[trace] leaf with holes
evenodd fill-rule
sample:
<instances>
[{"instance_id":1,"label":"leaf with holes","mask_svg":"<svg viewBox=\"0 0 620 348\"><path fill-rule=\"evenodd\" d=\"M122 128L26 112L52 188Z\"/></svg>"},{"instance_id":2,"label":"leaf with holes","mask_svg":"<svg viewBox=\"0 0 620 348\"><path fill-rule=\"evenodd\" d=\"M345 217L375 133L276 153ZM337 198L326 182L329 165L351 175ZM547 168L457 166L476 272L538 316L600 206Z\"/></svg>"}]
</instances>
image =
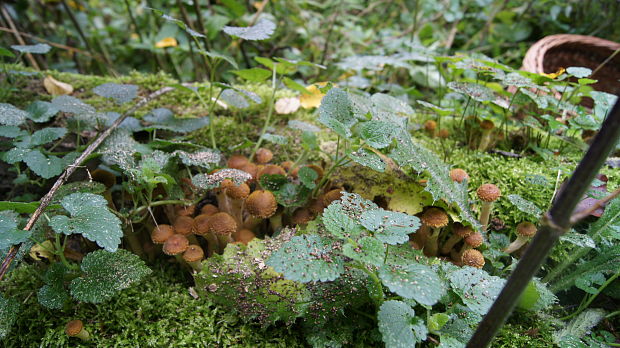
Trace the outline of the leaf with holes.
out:
<instances>
[{"instance_id":1,"label":"leaf with holes","mask_svg":"<svg viewBox=\"0 0 620 348\"><path fill-rule=\"evenodd\" d=\"M70 285L70 291L72 296L77 300L90 303L100 303L109 299L118 292L140 281L152 272L139 257L124 249L121 249L114 253L103 250L98 250L90 253L83 259L81 264L82 276L73 280Z\"/></svg>"},{"instance_id":2,"label":"leaf with holes","mask_svg":"<svg viewBox=\"0 0 620 348\"><path fill-rule=\"evenodd\" d=\"M337 88L331 88L322 99L319 109L319 116L318 121L334 131L339 135L345 138L351 137L351 131L350 129L357 121L351 110L351 102L347 94L344 90Z\"/></svg>"},{"instance_id":3,"label":"leaf with holes","mask_svg":"<svg viewBox=\"0 0 620 348\"><path fill-rule=\"evenodd\" d=\"M357 241L357 245L355 245L348 243L343 246L343 254L348 257L366 264L370 264L378 267L382 266L385 255L385 247L383 243L374 237L363 237Z\"/></svg>"},{"instance_id":4,"label":"leaf with holes","mask_svg":"<svg viewBox=\"0 0 620 348\"><path fill-rule=\"evenodd\" d=\"M379 271L379 277L384 285L386 285L390 290L398 295L408 299L412 299L423 305L432 306L444 295L444 285L436 272L428 266L416 263L412 263L406 266L400 266L385 264Z\"/></svg>"},{"instance_id":5,"label":"leaf with holes","mask_svg":"<svg viewBox=\"0 0 620 348\"><path fill-rule=\"evenodd\" d=\"M425 340L428 333L427 328L420 319L415 316L415 312L411 307L402 301L392 300L383 302L377 314L378 324L378 328L382 335L382 339L386 348L401 348L414 347L416 343Z\"/></svg>"},{"instance_id":6,"label":"leaf with holes","mask_svg":"<svg viewBox=\"0 0 620 348\"><path fill-rule=\"evenodd\" d=\"M362 148L354 152L349 153L347 156L357 163L372 169L379 172L384 172L387 165L381 157L376 153L366 148Z\"/></svg>"},{"instance_id":7,"label":"leaf with holes","mask_svg":"<svg viewBox=\"0 0 620 348\"><path fill-rule=\"evenodd\" d=\"M485 271L471 267L465 267L449 273L448 278L450 282L452 290L458 295L466 306L477 314L484 315L488 310L499 294L504 285L504 280L498 277L490 275Z\"/></svg>"},{"instance_id":8,"label":"leaf with holes","mask_svg":"<svg viewBox=\"0 0 620 348\"><path fill-rule=\"evenodd\" d=\"M366 141L367 144L375 148L380 149L389 146L392 140L394 135L393 131L395 127L389 123L380 121L370 120L372 121L365 122L360 125L359 133L361 138Z\"/></svg>"},{"instance_id":9,"label":"leaf with holes","mask_svg":"<svg viewBox=\"0 0 620 348\"><path fill-rule=\"evenodd\" d=\"M138 86L134 85L126 84L107 83L97 86L93 89L93 93L103 97L112 99L118 104L122 104L130 101L137 97L138 90Z\"/></svg>"},{"instance_id":10,"label":"leaf with holes","mask_svg":"<svg viewBox=\"0 0 620 348\"><path fill-rule=\"evenodd\" d=\"M20 229L19 230L17 222L18 220L18 216L16 212L9 210L4 211L0 211L0 250L8 250L11 246L19 244L27 240L31 236L31 232Z\"/></svg>"},{"instance_id":11,"label":"leaf with holes","mask_svg":"<svg viewBox=\"0 0 620 348\"><path fill-rule=\"evenodd\" d=\"M361 216L360 221L363 226L369 230L374 232L374 236L379 240L388 244L395 245L404 243L409 240L409 234L414 233L420 226L420 220L416 217L404 213L389 211L382 209L365 211Z\"/></svg>"},{"instance_id":12,"label":"leaf with holes","mask_svg":"<svg viewBox=\"0 0 620 348\"><path fill-rule=\"evenodd\" d=\"M342 204L335 202L329 205L323 212L323 223L328 231L338 238L343 239L352 238L354 239L358 237L363 233L363 229L358 222L350 217L345 211L345 209Z\"/></svg>"},{"instance_id":13,"label":"leaf with holes","mask_svg":"<svg viewBox=\"0 0 620 348\"><path fill-rule=\"evenodd\" d=\"M269 20L265 19L260 19L255 25L248 27L238 27L226 26L222 29L225 33L229 35L238 37L247 40L264 40L269 38L273 33L276 27L274 23Z\"/></svg>"},{"instance_id":14,"label":"leaf with holes","mask_svg":"<svg viewBox=\"0 0 620 348\"><path fill-rule=\"evenodd\" d=\"M477 101L482 102L494 100L496 99L492 90L482 85L474 83L462 82L449 82L448 87L454 91L461 93L468 96Z\"/></svg>"},{"instance_id":15,"label":"leaf with holes","mask_svg":"<svg viewBox=\"0 0 620 348\"><path fill-rule=\"evenodd\" d=\"M284 278L305 283L313 281L332 281L339 277L344 271L344 262L342 256L335 253L335 249L334 241L330 239L316 235L303 235L299 236L295 236L271 255L266 264L272 267L278 272L283 273Z\"/></svg>"}]
</instances>

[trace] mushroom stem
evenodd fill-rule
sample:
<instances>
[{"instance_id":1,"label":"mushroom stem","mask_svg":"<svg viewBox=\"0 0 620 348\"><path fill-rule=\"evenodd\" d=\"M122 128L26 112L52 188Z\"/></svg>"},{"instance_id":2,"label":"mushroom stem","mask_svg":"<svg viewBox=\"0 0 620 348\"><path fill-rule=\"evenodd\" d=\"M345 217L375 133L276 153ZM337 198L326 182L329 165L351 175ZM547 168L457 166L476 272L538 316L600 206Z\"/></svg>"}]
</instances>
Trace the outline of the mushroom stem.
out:
<instances>
[{"instance_id":1,"label":"mushroom stem","mask_svg":"<svg viewBox=\"0 0 620 348\"><path fill-rule=\"evenodd\" d=\"M269 220L270 226L272 230L272 235L276 235L282 228L283 227L282 222L282 213L280 212L269 218Z\"/></svg>"},{"instance_id":2,"label":"mushroom stem","mask_svg":"<svg viewBox=\"0 0 620 348\"><path fill-rule=\"evenodd\" d=\"M522 236L518 236L517 239L507 246L504 252L509 254L514 252L521 248L522 247L528 242L529 238L529 237Z\"/></svg>"},{"instance_id":3,"label":"mushroom stem","mask_svg":"<svg viewBox=\"0 0 620 348\"><path fill-rule=\"evenodd\" d=\"M231 210L229 214L233 217L240 227L243 223L243 211L245 199L231 199L230 206Z\"/></svg>"},{"instance_id":4,"label":"mushroom stem","mask_svg":"<svg viewBox=\"0 0 620 348\"><path fill-rule=\"evenodd\" d=\"M483 129L478 148L479 151L486 151L489 146L491 142L492 136L491 138L492 130L493 129Z\"/></svg>"},{"instance_id":5,"label":"mushroom stem","mask_svg":"<svg viewBox=\"0 0 620 348\"><path fill-rule=\"evenodd\" d=\"M421 249L425 246L427 239L430 235L430 227L426 225L422 225L414 235L413 240L414 244L420 248Z\"/></svg>"},{"instance_id":6,"label":"mushroom stem","mask_svg":"<svg viewBox=\"0 0 620 348\"><path fill-rule=\"evenodd\" d=\"M441 254L445 255L449 254L452 249L456 244L462 240L462 237L456 234L452 234L443 245L440 250Z\"/></svg>"},{"instance_id":7,"label":"mushroom stem","mask_svg":"<svg viewBox=\"0 0 620 348\"><path fill-rule=\"evenodd\" d=\"M209 232L203 235L207 242L207 254L209 257L218 252L219 248L219 243L218 239L213 232Z\"/></svg>"},{"instance_id":8,"label":"mushroom stem","mask_svg":"<svg viewBox=\"0 0 620 348\"><path fill-rule=\"evenodd\" d=\"M198 261L187 262L187 263L194 271L199 272L202 270L202 260L198 260Z\"/></svg>"},{"instance_id":9,"label":"mushroom stem","mask_svg":"<svg viewBox=\"0 0 620 348\"><path fill-rule=\"evenodd\" d=\"M426 240L423 251L426 256L428 257L437 256L438 248L438 238L440 234L441 230L441 228L432 228L432 232L431 233Z\"/></svg>"},{"instance_id":10,"label":"mushroom stem","mask_svg":"<svg viewBox=\"0 0 620 348\"><path fill-rule=\"evenodd\" d=\"M218 205L218 207L221 212L225 212L230 214L232 215L230 198L228 196L225 191L225 189L219 189L217 193L216 192L216 197Z\"/></svg>"},{"instance_id":11,"label":"mushroom stem","mask_svg":"<svg viewBox=\"0 0 620 348\"><path fill-rule=\"evenodd\" d=\"M233 242L233 240L231 234L217 234L218 245L218 249L220 254L223 254L225 247L226 249L227 244Z\"/></svg>"},{"instance_id":12,"label":"mushroom stem","mask_svg":"<svg viewBox=\"0 0 620 348\"><path fill-rule=\"evenodd\" d=\"M482 226L482 231L486 233L488 223L489 221L491 211L493 206L493 202L484 202L484 200L481 207L480 216L480 222Z\"/></svg>"}]
</instances>

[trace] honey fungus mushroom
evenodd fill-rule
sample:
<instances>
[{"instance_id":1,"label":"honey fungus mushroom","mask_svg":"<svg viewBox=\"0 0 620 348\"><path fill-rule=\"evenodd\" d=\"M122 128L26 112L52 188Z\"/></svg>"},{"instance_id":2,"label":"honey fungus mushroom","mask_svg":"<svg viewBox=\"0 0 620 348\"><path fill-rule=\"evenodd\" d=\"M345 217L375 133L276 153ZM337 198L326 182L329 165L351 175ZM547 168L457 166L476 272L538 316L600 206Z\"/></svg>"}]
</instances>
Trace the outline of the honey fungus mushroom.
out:
<instances>
[{"instance_id":1,"label":"honey fungus mushroom","mask_svg":"<svg viewBox=\"0 0 620 348\"><path fill-rule=\"evenodd\" d=\"M480 213L480 222L484 231L486 231L489 219L493 204L496 201L501 197L501 191L496 185L487 183L480 186L477 190L477 195L482 202Z\"/></svg>"},{"instance_id":2,"label":"honey fungus mushroom","mask_svg":"<svg viewBox=\"0 0 620 348\"><path fill-rule=\"evenodd\" d=\"M464 238L468 237L470 235L474 232L471 227L462 225L463 224L456 222L452 227L452 234L446 241L442 246L441 251L440 249L441 254L449 254L453 247Z\"/></svg>"},{"instance_id":3,"label":"honey fungus mushroom","mask_svg":"<svg viewBox=\"0 0 620 348\"><path fill-rule=\"evenodd\" d=\"M219 212L209 217L209 232L214 234L217 238L219 247L218 246L218 251L222 253L227 244L232 241L232 234L237 231L238 226L234 218L230 214L223 212Z\"/></svg>"},{"instance_id":4,"label":"honey fungus mushroom","mask_svg":"<svg viewBox=\"0 0 620 348\"><path fill-rule=\"evenodd\" d=\"M79 320L72 320L67 323L65 327L65 333L70 337L76 337L82 339L83 341L87 341L90 339L90 335L88 331L84 329L83 321Z\"/></svg>"},{"instance_id":5,"label":"honey fungus mushroom","mask_svg":"<svg viewBox=\"0 0 620 348\"><path fill-rule=\"evenodd\" d=\"M537 228L533 223L525 221L518 224L516 228L517 239L510 244L504 251L504 252L508 253L512 253L516 251L525 245L537 232Z\"/></svg>"},{"instance_id":6,"label":"honey fungus mushroom","mask_svg":"<svg viewBox=\"0 0 620 348\"><path fill-rule=\"evenodd\" d=\"M271 217L276 213L278 205L275 196L270 191L262 190L257 190L252 192L245 201L245 208L249 215L244 222L245 227L251 230L255 228L263 219L267 219Z\"/></svg>"},{"instance_id":7,"label":"honey fungus mushroom","mask_svg":"<svg viewBox=\"0 0 620 348\"><path fill-rule=\"evenodd\" d=\"M463 265L478 268L482 268L485 264L485 262L484 257L481 252L475 249L467 249L463 254L461 258L461 261Z\"/></svg>"},{"instance_id":8,"label":"honey fungus mushroom","mask_svg":"<svg viewBox=\"0 0 620 348\"><path fill-rule=\"evenodd\" d=\"M163 246L163 251L166 255L170 255L172 256L180 254L187 250L189 243L188 239L184 235L178 234L174 234L167 239Z\"/></svg>"},{"instance_id":9,"label":"honey fungus mushroom","mask_svg":"<svg viewBox=\"0 0 620 348\"><path fill-rule=\"evenodd\" d=\"M426 256L437 256L438 250L438 238L442 228L448 225L449 221L448 216L444 210L436 207L431 207L422 214L420 218L422 225L419 232L421 232L426 238L423 245L424 245L423 251Z\"/></svg>"},{"instance_id":10,"label":"honey fungus mushroom","mask_svg":"<svg viewBox=\"0 0 620 348\"><path fill-rule=\"evenodd\" d=\"M194 271L199 272L202 268L202 262L201 262L204 258L204 252L202 248L198 245L191 244L183 254L183 259Z\"/></svg>"},{"instance_id":11,"label":"honey fungus mushroom","mask_svg":"<svg viewBox=\"0 0 620 348\"><path fill-rule=\"evenodd\" d=\"M174 229L172 226L165 224L160 224L154 228L151 233L151 238L154 244L164 244L168 238L170 238L173 234L174 236Z\"/></svg>"},{"instance_id":12,"label":"honey fungus mushroom","mask_svg":"<svg viewBox=\"0 0 620 348\"><path fill-rule=\"evenodd\" d=\"M260 148L256 151L255 155L256 161L259 164L266 164L270 162L273 158L273 152L268 149L264 148Z\"/></svg>"},{"instance_id":13,"label":"honey fungus mushroom","mask_svg":"<svg viewBox=\"0 0 620 348\"><path fill-rule=\"evenodd\" d=\"M460 168L452 168L449 173L451 180L456 182L461 183L465 180L469 180L469 176L466 171Z\"/></svg>"}]
</instances>

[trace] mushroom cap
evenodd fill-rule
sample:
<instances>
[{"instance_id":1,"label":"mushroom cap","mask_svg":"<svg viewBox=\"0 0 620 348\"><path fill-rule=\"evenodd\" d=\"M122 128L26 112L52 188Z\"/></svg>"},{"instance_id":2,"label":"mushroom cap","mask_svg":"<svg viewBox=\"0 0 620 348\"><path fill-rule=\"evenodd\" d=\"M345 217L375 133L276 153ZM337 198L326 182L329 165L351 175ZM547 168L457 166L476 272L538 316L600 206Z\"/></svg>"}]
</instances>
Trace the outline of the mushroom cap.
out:
<instances>
[{"instance_id":1,"label":"mushroom cap","mask_svg":"<svg viewBox=\"0 0 620 348\"><path fill-rule=\"evenodd\" d=\"M476 248L482 245L484 241L482 234L481 235L479 232L475 232L464 238L464 242L468 245L474 248Z\"/></svg>"},{"instance_id":2,"label":"mushroom cap","mask_svg":"<svg viewBox=\"0 0 620 348\"><path fill-rule=\"evenodd\" d=\"M324 202L324 197L325 196L321 195L315 199L311 200L309 204L307 206L310 211L314 214L318 214L317 215L322 213L325 207Z\"/></svg>"},{"instance_id":3,"label":"mushroom cap","mask_svg":"<svg viewBox=\"0 0 620 348\"><path fill-rule=\"evenodd\" d=\"M162 244L173 235L174 235L174 229L172 226L165 224L160 224L154 228L151 233L151 238L154 244Z\"/></svg>"},{"instance_id":4,"label":"mushroom cap","mask_svg":"<svg viewBox=\"0 0 620 348\"><path fill-rule=\"evenodd\" d=\"M167 255L176 255L182 253L188 249L189 243L188 238L183 235L179 234L175 234L167 239L162 248L163 252Z\"/></svg>"},{"instance_id":5,"label":"mushroom cap","mask_svg":"<svg viewBox=\"0 0 620 348\"><path fill-rule=\"evenodd\" d=\"M84 326L82 321L80 320L72 320L67 323L65 327L65 332L67 335L72 337L78 335L82 330Z\"/></svg>"},{"instance_id":6,"label":"mushroom cap","mask_svg":"<svg viewBox=\"0 0 620 348\"><path fill-rule=\"evenodd\" d=\"M283 168L278 165L270 164L266 165L262 168L262 169L258 171L258 177L257 175L258 181L264 175L273 175L277 174L281 175L286 176L286 172Z\"/></svg>"},{"instance_id":7,"label":"mushroom cap","mask_svg":"<svg viewBox=\"0 0 620 348\"><path fill-rule=\"evenodd\" d=\"M226 179L221 182L221 187L225 189L226 195L233 199L243 200L247 198L250 193L250 187L245 183L241 183L240 185L236 185L232 180Z\"/></svg>"},{"instance_id":8,"label":"mushroom cap","mask_svg":"<svg viewBox=\"0 0 620 348\"><path fill-rule=\"evenodd\" d=\"M460 183L466 179L469 180L469 176L466 171L460 168L454 168L450 170L450 178L454 181Z\"/></svg>"},{"instance_id":9,"label":"mushroom cap","mask_svg":"<svg viewBox=\"0 0 620 348\"><path fill-rule=\"evenodd\" d=\"M289 172L292 167L294 164L294 162L290 161L285 161L279 164L285 171Z\"/></svg>"},{"instance_id":10,"label":"mushroom cap","mask_svg":"<svg viewBox=\"0 0 620 348\"><path fill-rule=\"evenodd\" d=\"M477 268L482 268L485 264L484 256L483 256L481 252L475 249L469 249L463 252L462 259L463 264L469 266Z\"/></svg>"},{"instance_id":11,"label":"mushroom cap","mask_svg":"<svg viewBox=\"0 0 620 348\"><path fill-rule=\"evenodd\" d=\"M175 209L175 213L180 216L193 216L195 212L195 206L193 205L189 205L191 206L177 206Z\"/></svg>"},{"instance_id":12,"label":"mushroom cap","mask_svg":"<svg viewBox=\"0 0 620 348\"><path fill-rule=\"evenodd\" d=\"M173 227L175 232L179 234L185 235L189 235L193 233L194 220L192 217L186 216L178 216L174 222Z\"/></svg>"},{"instance_id":13,"label":"mushroom cap","mask_svg":"<svg viewBox=\"0 0 620 348\"><path fill-rule=\"evenodd\" d=\"M433 228L441 228L447 226L449 222L448 216L444 210L436 207L432 207L423 212L420 218L422 223Z\"/></svg>"},{"instance_id":14,"label":"mushroom cap","mask_svg":"<svg viewBox=\"0 0 620 348\"><path fill-rule=\"evenodd\" d=\"M516 227L516 232L519 236L526 237L532 237L536 234L537 230L536 226L532 223L527 221L526 221L519 223Z\"/></svg>"},{"instance_id":15,"label":"mushroom cap","mask_svg":"<svg viewBox=\"0 0 620 348\"><path fill-rule=\"evenodd\" d=\"M215 215L216 213L210 215L206 214L201 214L194 218L194 232L198 235L204 235L208 233L209 231L209 223L211 216Z\"/></svg>"},{"instance_id":16,"label":"mushroom cap","mask_svg":"<svg viewBox=\"0 0 620 348\"><path fill-rule=\"evenodd\" d=\"M221 235L229 235L237 230L237 224L235 220L232 216L224 212L220 212L210 216L208 224L209 226L209 231Z\"/></svg>"},{"instance_id":17,"label":"mushroom cap","mask_svg":"<svg viewBox=\"0 0 620 348\"><path fill-rule=\"evenodd\" d=\"M205 204L201 209L200 213L201 215L203 214L209 216L219 212L219 208L216 206L212 204Z\"/></svg>"},{"instance_id":18,"label":"mushroom cap","mask_svg":"<svg viewBox=\"0 0 620 348\"><path fill-rule=\"evenodd\" d=\"M495 185L493 184L482 184L477 190L477 194L479 198L480 199L485 202L493 202L500 198L501 196L501 192L499 188Z\"/></svg>"},{"instance_id":19,"label":"mushroom cap","mask_svg":"<svg viewBox=\"0 0 620 348\"><path fill-rule=\"evenodd\" d=\"M193 262L201 260L204 258L204 252L202 248L198 245L190 245L187 249L183 254L183 259L187 262Z\"/></svg>"},{"instance_id":20,"label":"mushroom cap","mask_svg":"<svg viewBox=\"0 0 620 348\"><path fill-rule=\"evenodd\" d=\"M453 225L453 233L461 237L461 238L465 238L475 232L473 230L470 226L466 226L458 222Z\"/></svg>"},{"instance_id":21,"label":"mushroom cap","mask_svg":"<svg viewBox=\"0 0 620 348\"><path fill-rule=\"evenodd\" d=\"M490 130L494 128L495 126L493 122L489 120L484 120L480 123L480 127L484 130Z\"/></svg>"},{"instance_id":22,"label":"mushroom cap","mask_svg":"<svg viewBox=\"0 0 620 348\"><path fill-rule=\"evenodd\" d=\"M446 129L441 129L438 133L438 135L439 137L444 139L448 138L450 134L448 130Z\"/></svg>"},{"instance_id":23,"label":"mushroom cap","mask_svg":"<svg viewBox=\"0 0 620 348\"><path fill-rule=\"evenodd\" d=\"M275 196L270 191L262 190L256 190L249 195L245 202L245 207L249 214L254 217L261 218L268 218L275 214L277 208L277 204Z\"/></svg>"},{"instance_id":24,"label":"mushroom cap","mask_svg":"<svg viewBox=\"0 0 620 348\"><path fill-rule=\"evenodd\" d=\"M342 189L338 188L340 189L334 189L327 192L323 197L323 203L324 207L325 207L329 206L332 202L338 200L343 196Z\"/></svg>"},{"instance_id":25,"label":"mushroom cap","mask_svg":"<svg viewBox=\"0 0 620 348\"><path fill-rule=\"evenodd\" d=\"M301 207L303 208L299 208L294 211L291 217L291 223L295 225L301 225L306 224L310 221L313 220L314 217L311 211L307 208Z\"/></svg>"},{"instance_id":26,"label":"mushroom cap","mask_svg":"<svg viewBox=\"0 0 620 348\"><path fill-rule=\"evenodd\" d=\"M247 162L246 164L242 165L239 169L246 172L252 176L252 178L250 181L256 180L258 171L258 169L257 165L251 162Z\"/></svg>"},{"instance_id":27,"label":"mushroom cap","mask_svg":"<svg viewBox=\"0 0 620 348\"><path fill-rule=\"evenodd\" d=\"M244 228L237 233L236 240L234 241L242 243L246 245L252 240L256 237L253 231Z\"/></svg>"},{"instance_id":28,"label":"mushroom cap","mask_svg":"<svg viewBox=\"0 0 620 348\"><path fill-rule=\"evenodd\" d=\"M108 189L112 187L116 182L116 176L112 173L108 171L101 169L97 169L93 171L90 174L93 180L104 184Z\"/></svg>"},{"instance_id":29,"label":"mushroom cap","mask_svg":"<svg viewBox=\"0 0 620 348\"><path fill-rule=\"evenodd\" d=\"M265 164L271 161L273 157L273 153L268 149L264 148L260 148L256 151L256 155L255 153L257 163L261 164Z\"/></svg>"},{"instance_id":30,"label":"mushroom cap","mask_svg":"<svg viewBox=\"0 0 620 348\"><path fill-rule=\"evenodd\" d=\"M427 120L424 124L424 127L426 131L433 131L435 130L437 125L435 121L431 120Z\"/></svg>"},{"instance_id":31,"label":"mushroom cap","mask_svg":"<svg viewBox=\"0 0 620 348\"><path fill-rule=\"evenodd\" d=\"M229 158L227 162L227 166L230 168L239 169L243 170L242 167L248 163L249 163L249 159L246 157L242 155L234 155Z\"/></svg>"}]
</instances>

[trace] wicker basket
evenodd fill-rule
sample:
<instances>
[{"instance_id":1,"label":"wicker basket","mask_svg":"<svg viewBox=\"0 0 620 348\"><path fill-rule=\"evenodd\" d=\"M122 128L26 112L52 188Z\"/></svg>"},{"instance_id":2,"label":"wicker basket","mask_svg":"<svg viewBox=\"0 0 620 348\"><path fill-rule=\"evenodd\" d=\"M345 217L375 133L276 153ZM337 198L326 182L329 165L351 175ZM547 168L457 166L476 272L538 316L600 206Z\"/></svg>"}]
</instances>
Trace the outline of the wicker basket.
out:
<instances>
[{"instance_id":1,"label":"wicker basket","mask_svg":"<svg viewBox=\"0 0 620 348\"><path fill-rule=\"evenodd\" d=\"M594 70L620 47L620 43L614 42L591 36L567 34L559 34L545 37L529 48L523 61L522 69L533 73L552 73L557 71L561 68L573 67L586 67ZM614 94L620 96L620 54L617 54L614 58L599 70L592 78L598 80L597 84L592 85L594 89ZM584 105L591 106L591 100L585 100Z\"/></svg>"}]
</instances>

